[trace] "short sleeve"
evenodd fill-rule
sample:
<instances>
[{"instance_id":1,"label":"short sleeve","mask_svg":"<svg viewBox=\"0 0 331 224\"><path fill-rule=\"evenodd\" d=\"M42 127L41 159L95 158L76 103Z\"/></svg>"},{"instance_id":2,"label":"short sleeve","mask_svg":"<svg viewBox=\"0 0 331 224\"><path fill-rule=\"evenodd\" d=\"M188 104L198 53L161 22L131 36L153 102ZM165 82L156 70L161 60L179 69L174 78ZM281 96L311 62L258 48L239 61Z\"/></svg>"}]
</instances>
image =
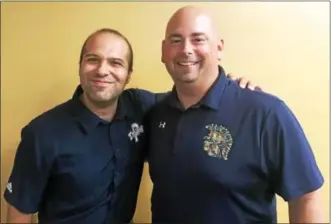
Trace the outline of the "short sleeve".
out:
<instances>
[{"instance_id":1,"label":"short sleeve","mask_svg":"<svg viewBox=\"0 0 331 224\"><path fill-rule=\"evenodd\" d=\"M266 165L272 186L275 192L282 197L286 202L297 198L316 190L322 186L324 182L322 175L317 165L313 152L302 128L292 111L288 108L284 102L280 102L269 114L266 120L264 129L261 136L263 160L265 165Z\"/></svg>"},{"instance_id":2,"label":"short sleeve","mask_svg":"<svg viewBox=\"0 0 331 224\"><path fill-rule=\"evenodd\" d=\"M17 149L12 170L5 190L4 197L7 201L10 204L23 213L28 214L37 212L40 204L45 187L46 186L52 161L52 153L47 152L42 143L38 134L34 132L30 126L27 126L22 129L21 136L21 140Z\"/></svg>"}]
</instances>

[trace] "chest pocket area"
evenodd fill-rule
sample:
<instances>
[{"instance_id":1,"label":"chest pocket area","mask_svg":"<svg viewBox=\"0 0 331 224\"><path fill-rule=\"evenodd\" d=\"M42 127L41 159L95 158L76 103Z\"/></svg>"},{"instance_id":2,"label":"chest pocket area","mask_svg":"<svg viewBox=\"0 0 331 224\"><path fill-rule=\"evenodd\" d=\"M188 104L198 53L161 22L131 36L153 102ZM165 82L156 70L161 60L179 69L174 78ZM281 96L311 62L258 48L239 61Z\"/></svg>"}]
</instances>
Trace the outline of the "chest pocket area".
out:
<instances>
[{"instance_id":1,"label":"chest pocket area","mask_svg":"<svg viewBox=\"0 0 331 224\"><path fill-rule=\"evenodd\" d=\"M72 197L77 196L81 197L84 195L89 194L99 189L105 191L110 184L112 177L114 168L113 157L113 151L110 143L109 134L109 126L99 127L102 129L84 136L80 141L73 141L74 143L63 146L59 150L59 154L54 171L56 180L54 182L58 189L65 189L72 194Z\"/></svg>"},{"instance_id":2,"label":"chest pocket area","mask_svg":"<svg viewBox=\"0 0 331 224\"><path fill-rule=\"evenodd\" d=\"M145 128L142 123L143 122L137 121L129 121L126 126L125 131L122 127L123 133L122 131L121 136L123 136L121 140L121 144L118 144L120 148L118 154L119 152L119 154L118 158L122 161L118 165L122 166L122 168L130 168L131 165L136 165L137 163L141 163L145 156L146 148L146 132Z\"/></svg>"},{"instance_id":3,"label":"chest pocket area","mask_svg":"<svg viewBox=\"0 0 331 224\"><path fill-rule=\"evenodd\" d=\"M116 188L123 185L123 183L126 183L125 179L133 181L131 180L137 177L137 173L142 168L140 168L143 164L144 159L145 139L145 131L143 126L140 122L136 121L119 121L112 124L111 131L112 133L111 138L112 146L114 149L114 187Z\"/></svg>"}]
</instances>

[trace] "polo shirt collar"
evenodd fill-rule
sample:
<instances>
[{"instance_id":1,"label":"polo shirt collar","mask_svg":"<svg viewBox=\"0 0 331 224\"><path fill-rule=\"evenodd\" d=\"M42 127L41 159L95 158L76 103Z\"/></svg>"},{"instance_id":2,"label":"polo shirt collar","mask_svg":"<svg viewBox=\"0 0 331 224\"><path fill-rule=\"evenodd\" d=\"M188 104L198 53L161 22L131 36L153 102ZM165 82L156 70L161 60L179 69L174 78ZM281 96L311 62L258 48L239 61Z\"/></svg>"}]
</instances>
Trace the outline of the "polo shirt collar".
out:
<instances>
[{"instance_id":1,"label":"polo shirt collar","mask_svg":"<svg viewBox=\"0 0 331 224\"><path fill-rule=\"evenodd\" d=\"M91 131L95 128L101 123L102 124L109 124L110 122L102 119L95 114L91 111L84 105L80 99L81 94L83 94L83 90L80 84L76 89L73 95L71 102L71 108L72 114L75 120L77 120L87 133ZM128 116L132 114L127 112L128 111L124 101L120 98L118 101L117 110L116 112L113 120L122 119L126 118Z\"/></svg>"},{"instance_id":2,"label":"polo shirt collar","mask_svg":"<svg viewBox=\"0 0 331 224\"><path fill-rule=\"evenodd\" d=\"M197 108L201 106L202 106L216 110L220 109L220 102L222 97L228 80L225 73L224 69L220 66L218 66L219 70L219 74L218 77L202 99L196 104L191 107L193 108ZM170 95L168 98L168 102L169 106L177 108L183 110L183 107L180 102L176 91L175 86L174 86Z\"/></svg>"}]
</instances>

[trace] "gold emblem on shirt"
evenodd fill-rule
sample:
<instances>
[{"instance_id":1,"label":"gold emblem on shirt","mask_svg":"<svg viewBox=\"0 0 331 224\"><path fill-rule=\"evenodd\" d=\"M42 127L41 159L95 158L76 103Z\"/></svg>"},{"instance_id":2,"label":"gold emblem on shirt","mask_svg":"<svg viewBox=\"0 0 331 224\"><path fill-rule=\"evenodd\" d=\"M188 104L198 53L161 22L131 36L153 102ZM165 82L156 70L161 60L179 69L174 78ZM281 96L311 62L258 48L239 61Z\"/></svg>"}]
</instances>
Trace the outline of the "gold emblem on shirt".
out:
<instances>
[{"instance_id":1,"label":"gold emblem on shirt","mask_svg":"<svg viewBox=\"0 0 331 224\"><path fill-rule=\"evenodd\" d=\"M203 138L204 140L204 151L206 151L208 155L212 157L223 158L224 160L228 160L228 155L231 149L233 141L232 137L228 129L221 125L214 124L210 124L205 127L209 130L209 134Z\"/></svg>"}]
</instances>

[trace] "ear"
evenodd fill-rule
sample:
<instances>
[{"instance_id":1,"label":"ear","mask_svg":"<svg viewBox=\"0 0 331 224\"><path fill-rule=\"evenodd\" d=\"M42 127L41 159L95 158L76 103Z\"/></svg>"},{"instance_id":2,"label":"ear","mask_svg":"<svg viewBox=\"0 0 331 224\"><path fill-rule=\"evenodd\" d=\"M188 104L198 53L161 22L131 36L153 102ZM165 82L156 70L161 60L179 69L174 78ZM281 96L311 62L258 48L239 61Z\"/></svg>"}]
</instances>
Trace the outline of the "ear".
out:
<instances>
[{"instance_id":1,"label":"ear","mask_svg":"<svg viewBox=\"0 0 331 224\"><path fill-rule=\"evenodd\" d=\"M223 54L224 40L222 39L221 38L218 42L217 46L218 48L218 52L217 57L218 55L218 59L220 62L223 57Z\"/></svg>"},{"instance_id":2,"label":"ear","mask_svg":"<svg viewBox=\"0 0 331 224\"><path fill-rule=\"evenodd\" d=\"M165 43L166 45L165 40L163 40L162 43L162 47L161 52L162 50L161 55L161 62L164 63L164 57Z\"/></svg>"},{"instance_id":3,"label":"ear","mask_svg":"<svg viewBox=\"0 0 331 224\"><path fill-rule=\"evenodd\" d=\"M126 82L127 85L131 80L132 71L131 70L128 74Z\"/></svg>"},{"instance_id":4,"label":"ear","mask_svg":"<svg viewBox=\"0 0 331 224\"><path fill-rule=\"evenodd\" d=\"M78 71L79 78L81 76L81 72L82 68L81 69L82 66L80 62L79 66Z\"/></svg>"}]
</instances>

